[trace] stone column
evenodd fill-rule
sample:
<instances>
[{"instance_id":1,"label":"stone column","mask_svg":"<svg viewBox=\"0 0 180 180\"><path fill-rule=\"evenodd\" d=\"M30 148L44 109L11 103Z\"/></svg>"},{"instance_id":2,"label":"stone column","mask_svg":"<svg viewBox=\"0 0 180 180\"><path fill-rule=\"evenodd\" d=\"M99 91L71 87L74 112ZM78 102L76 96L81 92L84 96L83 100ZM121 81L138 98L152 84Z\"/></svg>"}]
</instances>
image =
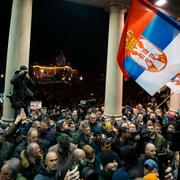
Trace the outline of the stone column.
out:
<instances>
[{"instance_id":1,"label":"stone column","mask_svg":"<svg viewBox=\"0 0 180 180\"><path fill-rule=\"evenodd\" d=\"M170 98L170 102L169 109L170 111L177 112L177 110L180 110L180 94L173 94Z\"/></svg>"},{"instance_id":2,"label":"stone column","mask_svg":"<svg viewBox=\"0 0 180 180\"><path fill-rule=\"evenodd\" d=\"M5 98L3 106L3 113L2 120L8 122L13 121L14 114L14 110L11 107L10 101L9 100L6 96L7 95L8 95L12 88L10 81L15 71L19 69L21 65L26 65L28 68L29 62L30 38L31 27L32 9L32 0L15 0L13 1L12 10L10 27L9 38L8 46L7 59L6 65L5 84L4 94L5 92Z\"/></svg>"},{"instance_id":3,"label":"stone column","mask_svg":"<svg viewBox=\"0 0 180 180\"><path fill-rule=\"evenodd\" d=\"M121 115L122 105L123 85L123 75L118 64L117 59L118 50L119 46L120 36L124 26L124 17L125 9L119 4L112 3L110 9L109 31L108 46L107 64L106 75L105 99L105 105L104 114L105 116L118 117Z\"/></svg>"}]
</instances>

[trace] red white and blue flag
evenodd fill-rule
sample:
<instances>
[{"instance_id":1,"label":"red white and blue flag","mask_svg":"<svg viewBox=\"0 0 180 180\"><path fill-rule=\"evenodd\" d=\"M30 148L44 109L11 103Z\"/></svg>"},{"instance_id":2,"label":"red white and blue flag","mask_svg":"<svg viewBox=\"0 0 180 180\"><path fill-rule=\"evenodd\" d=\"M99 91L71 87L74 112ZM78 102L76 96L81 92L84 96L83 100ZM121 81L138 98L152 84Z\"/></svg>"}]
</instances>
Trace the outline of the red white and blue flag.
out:
<instances>
[{"instance_id":1,"label":"red white and blue flag","mask_svg":"<svg viewBox=\"0 0 180 180\"><path fill-rule=\"evenodd\" d=\"M159 11L151 4L145 0L133 0L128 15L123 32L118 53L118 62L125 77L126 78L130 77L133 79L143 88L151 95L153 95L180 71L180 25L178 24L171 18Z\"/></svg>"},{"instance_id":2,"label":"red white and blue flag","mask_svg":"<svg viewBox=\"0 0 180 180\"><path fill-rule=\"evenodd\" d=\"M173 92L171 93L178 94L180 93L180 73L179 73L172 79L171 80L171 81L166 84L171 90Z\"/></svg>"}]
</instances>

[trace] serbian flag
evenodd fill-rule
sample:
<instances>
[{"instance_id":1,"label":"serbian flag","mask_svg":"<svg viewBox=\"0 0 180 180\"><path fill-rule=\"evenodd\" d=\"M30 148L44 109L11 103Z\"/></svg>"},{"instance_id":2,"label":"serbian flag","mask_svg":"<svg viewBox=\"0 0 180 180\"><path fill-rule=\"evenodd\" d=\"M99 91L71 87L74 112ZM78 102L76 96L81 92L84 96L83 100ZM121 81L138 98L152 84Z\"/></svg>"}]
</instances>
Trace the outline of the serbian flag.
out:
<instances>
[{"instance_id":1,"label":"serbian flag","mask_svg":"<svg viewBox=\"0 0 180 180\"><path fill-rule=\"evenodd\" d=\"M117 59L125 78L131 77L133 79L144 89L151 95L153 95L162 87L174 77L180 70L180 25L176 23L173 19L167 16L158 10L151 4L145 0L133 0L131 6L129 10L128 15L122 35Z\"/></svg>"},{"instance_id":2,"label":"serbian flag","mask_svg":"<svg viewBox=\"0 0 180 180\"><path fill-rule=\"evenodd\" d=\"M171 81L166 84L170 89L171 89L172 93L179 94L180 92L180 73L179 73L172 79L171 80Z\"/></svg>"}]
</instances>

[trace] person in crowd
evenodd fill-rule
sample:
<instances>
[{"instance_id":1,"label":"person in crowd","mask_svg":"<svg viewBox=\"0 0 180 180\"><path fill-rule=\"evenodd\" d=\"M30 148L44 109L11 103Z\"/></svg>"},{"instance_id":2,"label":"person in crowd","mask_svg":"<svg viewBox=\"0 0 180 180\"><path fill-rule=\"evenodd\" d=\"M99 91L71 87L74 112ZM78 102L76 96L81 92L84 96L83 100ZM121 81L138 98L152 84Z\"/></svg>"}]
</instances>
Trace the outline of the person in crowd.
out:
<instances>
[{"instance_id":1,"label":"person in crowd","mask_svg":"<svg viewBox=\"0 0 180 180\"><path fill-rule=\"evenodd\" d=\"M83 146L82 148L85 153L85 157L87 161L88 165L88 166L92 168L96 171L95 164L95 155L96 157L95 151L91 146L87 144L88 145Z\"/></svg>"},{"instance_id":2,"label":"person in crowd","mask_svg":"<svg viewBox=\"0 0 180 180\"><path fill-rule=\"evenodd\" d=\"M160 134L161 136L161 128L162 128L161 124L157 123L154 123L155 132L156 134Z\"/></svg>"},{"instance_id":3,"label":"person in crowd","mask_svg":"<svg viewBox=\"0 0 180 180\"><path fill-rule=\"evenodd\" d=\"M100 171L99 172L99 180L108 180L112 179L112 176L114 172L118 169L119 165L119 158L117 154L112 151L108 151L104 153L102 157L102 166Z\"/></svg>"},{"instance_id":4,"label":"person in crowd","mask_svg":"<svg viewBox=\"0 0 180 180\"><path fill-rule=\"evenodd\" d=\"M175 131L175 127L173 123L168 123L166 127L163 128L163 130L162 134L164 138L168 141L172 142L173 138L172 140L172 135Z\"/></svg>"},{"instance_id":5,"label":"person in crowd","mask_svg":"<svg viewBox=\"0 0 180 180\"><path fill-rule=\"evenodd\" d=\"M87 144L91 144L91 143L93 136L91 132L90 126L89 123L81 122L80 129L82 134L78 144L78 147L81 148L85 145Z\"/></svg>"},{"instance_id":6,"label":"person in crowd","mask_svg":"<svg viewBox=\"0 0 180 180\"><path fill-rule=\"evenodd\" d=\"M165 140L163 136L159 134L158 135L155 131L155 129L154 125L148 125L147 127L148 133L149 131L150 142L152 142L155 146L158 152L161 152L162 149L165 145Z\"/></svg>"},{"instance_id":7,"label":"person in crowd","mask_svg":"<svg viewBox=\"0 0 180 180\"><path fill-rule=\"evenodd\" d=\"M156 154L157 156L157 151L155 145L151 143L147 143L145 147L145 149L144 154L141 154L139 160L140 158L140 160L144 165L144 162L148 159L152 159L156 161L157 161L157 157Z\"/></svg>"},{"instance_id":8,"label":"person in crowd","mask_svg":"<svg viewBox=\"0 0 180 180\"><path fill-rule=\"evenodd\" d=\"M25 180L27 179L23 176L22 175L20 172L21 167L20 160L17 158L13 158L9 159L7 162L6 160L2 167L0 173L0 179L3 180Z\"/></svg>"},{"instance_id":9,"label":"person in crowd","mask_svg":"<svg viewBox=\"0 0 180 180\"><path fill-rule=\"evenodd\" d=\"M94 148L96 153L99 153L97 152L102 151L100 150L101 144L102 139L103 141L103 137L102 130L98 128L96 129L94 129L93 136L92 140L90 145Z\"/></svg>"},{"instance_id":10,"label":"person in crowd","mask_svg":"<svg viewBox=\"0 0 180 180\"><path fill-rule=\"evenodd\" d=\"M129 140L130 136L129 129L125 127L121 127L120 129L119 127L118 134L115 141L113 142L111 146L113 151L117 153L119 155L121 147L125 146L129 144Z\"/></svg>"},{"instance_id":11,"label":"person in crowd","mask_svg":"<svg viewBox=\"0 0 180 180\"><path fill-rule=\"evenodd\" d=\"M94 130L97 129L102 131L102 124L101 123L97 121L97 117L95 113L92 112L89 117L89 122L92 133L93 132L94 134Z\"/></svg>"},{"instance_id":12,"label":"person in crowd","mask_svg":"<svg viewBox=\"0 0 180 180\"><path fill-rule=\"evenodd\" d=\"M98 172L100 169L100 165L102 162L102 158L104 153L111 150L111 141L110 140L106 138L105 140L104 138L101 142L100 147L100 149L97 153L96 151L95 164L95 168Z\"/></svg>"},{"instance_id":13,"label":"person in crowd","mask_svg":"<svg viewBox=\"0 0 180 180\"><path fill-rule=\"evenodd\" d=\"M138 113L136 118L137 126L137 130L140 132L142 132L145 127L144 118L143 114L142 113Z\"/></svg>"},{"instance_id":14,"label":"person in crowd","mask_svg":"<svg viewBox=\"0 0 180 180\"><path fill-rule=\"evenodd\" d=\"M39 168L41 163L43 160L43 156L40 148L38 144L34 142L28 144L26 148L25 149L21 151L20 155L21 167L22 167L20 171L22 175L26 177L28 180L32 180L38 172L38 168Z\"/></svg>"},{"instance_id":15,"label":"person in crowd","mask_svg":"<svg viewBox=\"0 0 180 180\"><path fill-rule=\"evenodd\" d=\"M41 164L38 170L38 174L34 177L34 180L55 180L58 166L58 157L56 153L52 151L51 151L47 153L45 159L44 163L41 163Z\"/></svg>"},{"instance_id":16,"label":"person in crowd","mask_svg":"<svg viewBox=\"0 0 180 180\"><path fill-rule=\"evenodd\" d=\"M158 165L154 160L150 159L149 159L145 161L144 164L144 175L143 179L146 180L159 180L158 169Z\"/></svg>"},{"instance_id":17,"label":"person in crowd","mask_svg":"<svg viewBox=\"0 0 180 180\"><path fill-rule=\"evenodd\" d=\"M72 154L77 147L75 146L77 145L72 144L67 136L62 136L59 138L59 142L55 145L53 145L53 146L49 148L49 152L50 151L56 152L58 156L58 160L59 164L58 165L59 169L63 169L65 167L69 167L71 164Z\"/></svg>"},{"instance_id":18,"label":"person in crowd","mask_svg":"<svg viewBox=\"0 0 180 180\"><path fill-rule=\"evenodd\" d=\"M12 106L15 110L15 119L18 114L20 114L24 120L25 119L27 118L25 117L30 115L29 108L29 103L30 101L33 97L33 93L30 89L29 90L30 86L34 85L34 83L31 77L29 76L28 69L26 66L22 65L19 71L16 71L15 75L13 77L10 81L13 86L13 98L11 102L12 104Z\"/></svg>"},{"instance_id":19,"label":"person in crowd","mask_svg":"<svg viewBox=\"0 0 180 180\"><path fill-rule=\"evenodd\" d=\"M19 156L22 150L26 148L27 145L33 142L39 143L38 142L39 138L39 134L37 129L35 128L30 128L27 134L27 137L18 145L17 146L14 151L13 156L14 157L20 158L19 157Z\"/></svg>"},{"instance_id":20,"label":"person in crowd","mask_svg":"<svg viewBox=\"0 0 180 180\"><path fill-rule=\"evenodd\" d=\"M179 173L178 175L179 169L180 159L180 151L176 151L174 155L174 160L172 164L172 168L173 172L174 180L178 180L178 176L180 177Z\"/></svg>"},{"instance_id":21,"label":"person in crowd","mask_svg":"<svg viewBox=\"0 0 180 180\"><path fill-rule=\"evenodd\" d=\"M0 126L0 167L2 166L4 161L9 159L12 155L14 147L12 146L14 145L5 140L5 132Z\"/></svg>"},{"instance_id":22,"label":"person in crowd","mask_svg":"<svg viewBox=\"0 0 180 180\"><path fill-rule=\"evenodd\" d=\"M138 158L138 156L134 147L129 145L125 146L120 149L120 155L119 153L120 158L123 162L122 163L122 169L119 170L119 174L121 172L123 172L124 175L124 171L127 173L130 179L134 179L136 178L143 177L144 173L143 164Z\"/></svg>"},{"instance_id":23,"label":"person in crowd","mask_svg":"<svg viewBox=\"0 0 180 180\"><path fill-rule=\"evenodd\" d=\"M108 138L109 138L113 140L114 138L115 140L117 130L113 127L110 121L110 119L106 119L103 125L103 133L107 139Z\"/></svg>"},{"instance_id":24,"label":"person in crowd","mask_svg":"<svg viewBox=\"0 0 180 180\"><path fill-rule=\"evenodd\" d=\"M76 144L78 143L81 136L81 135L78 131L77 133L73 133L70 131L69 122L67 120L60 120L62 121L58 121L56 125L56 136L57 138L56 139L58 143L58 139L62 136L64 136L68 137L71 143Z\"/></svg>"}]
</instances>

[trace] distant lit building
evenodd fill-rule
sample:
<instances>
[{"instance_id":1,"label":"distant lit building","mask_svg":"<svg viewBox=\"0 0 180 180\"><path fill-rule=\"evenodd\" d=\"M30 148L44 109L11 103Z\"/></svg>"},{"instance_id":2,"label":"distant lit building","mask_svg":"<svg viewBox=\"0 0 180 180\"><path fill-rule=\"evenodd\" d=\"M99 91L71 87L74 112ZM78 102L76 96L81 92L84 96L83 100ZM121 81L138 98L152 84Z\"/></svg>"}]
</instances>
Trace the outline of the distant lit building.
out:
<instances>
[{"instance_id":1,"label":"distant lit building","mask_svg":"<svg viewBox=\"0 0 180 180\"><path fill-rule=\"evenodd\" d=\"M56 58L56 60L55 65L46 66L42 65L36 65L32 66L32 74L33 78L39 81L54 81L65 82L69 82L75 80L79 80L80 76L77 69L73 69L73 68L69 66L69 62L68 64L67 61L62 51L61 52Z\"/></svg>"}]
</instances>

